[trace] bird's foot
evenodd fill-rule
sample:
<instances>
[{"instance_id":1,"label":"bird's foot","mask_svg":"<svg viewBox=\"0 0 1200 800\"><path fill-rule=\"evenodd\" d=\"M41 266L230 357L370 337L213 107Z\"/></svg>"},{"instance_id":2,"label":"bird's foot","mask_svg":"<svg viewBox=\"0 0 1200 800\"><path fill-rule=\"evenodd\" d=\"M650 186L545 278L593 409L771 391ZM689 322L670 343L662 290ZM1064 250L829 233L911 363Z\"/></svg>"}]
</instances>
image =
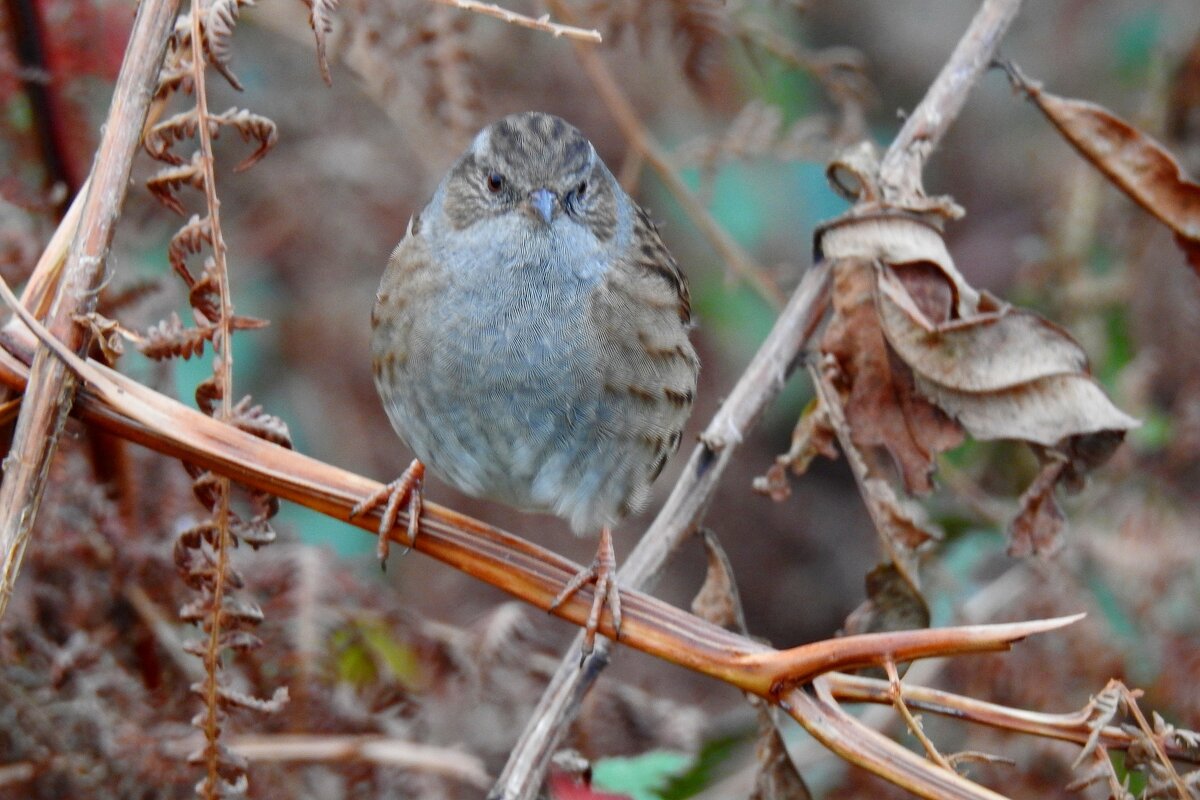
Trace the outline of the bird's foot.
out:
<instances>
[{"instance_id":1,"label":"bird's foot","mask_svg":"<svg viewBox=\"0 0 1200 800\"><path fill-rule=\"evenodd\" d=\"M423 502L421 490L425 471L424 463L415 458L401 476L356 505L350 512L351 520L386 502L378 531L377 555L384 570L390 547L390 533L395 526L401 506L407 501L408 524L403 544L410 548L415 541L418 531Z\"/></svg>"},{"instance_id":2,"label":"bird's foot","mask_svg":"<svg viewBox=\"0 0 1200 800\"><path fill-rule=\"evenodd\" d=\"M590 583L595 584L595 592L590 613L585 624L585 636L582 655L584 659L592 652L603 609L607 605L610 611L615 639L619 639L621 624L621 608L619 591L616 580L616 563L610 530L605 526L601 532L600 541L595 558L590 566L576 574L550 605L549 610L553 611L572 596L582 587Z\"/></svg>"}]
</instances>

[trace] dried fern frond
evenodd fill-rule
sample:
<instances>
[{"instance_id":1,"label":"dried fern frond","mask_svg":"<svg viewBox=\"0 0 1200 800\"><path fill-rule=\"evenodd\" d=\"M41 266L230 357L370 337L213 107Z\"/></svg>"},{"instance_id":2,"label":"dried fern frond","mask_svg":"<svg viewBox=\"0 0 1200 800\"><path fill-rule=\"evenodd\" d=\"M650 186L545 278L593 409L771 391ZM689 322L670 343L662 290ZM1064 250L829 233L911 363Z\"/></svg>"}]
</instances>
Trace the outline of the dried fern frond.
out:
<instances>
[{"instance_id":1,"label":"dried fern frond","mask_svg":"<svg viewBox=\"0 0 1200 800\"><path fill-rule=\"evenodd\" d=\"M317 54L318 64L322 78L327 85L332 85L332 79L327 59L326 36L333 30L333 20L338 4L338 0L303 0L309 8L309 16L308 21L314 35Z\"/></svg>"},{"instance_id":2,"label":"dried fern frond","mask_svg":"<svg viewBox=\"0 0 1200 800\"><path fill-rule=\"evenodd\" d=\"M693 83L703 83L709 76L719 54L720 49L733 29L729 7L721 0L671 0L666 3L647 4L636 0L598 0L590 4L588 16L599 21L607 30L607 36L614 40L630 34L635 35L643 49L649 49L654 41L664 31L680 47L682 73Z\"/></svg>"},{"instance_id":3,"label":"dried fern frond","mask_svg":"<svg viewBox=\"0 0 1200 800\"><path fill-rule=\"evenodd\" d=\"M261 405L253 405L250 397L246 396L233 407L233 415L229 421L241 430L291 450L293 445L287 424L280 418L265 412Z\"/></svg>"},{"instance_id":4,"label":"dried fern frond","mask_svg":"<svg viewBox=\"0 0 1200 800\"><path fill-rule=\"evenodd\" d=\"M369 95L396 120L410 120L416 103L440 130L446 131L445 141L449 149L459 149L478 128L480 107L475 54L467 39L473 29L474 15L461 13L440 5L384 0L377 2L357 0L345 23L345 62L360 76Z\"/></svg>"},{"instance_id":5,"label":"dried fern frond","mask_svg":"<svg viewBox=\"0 0 1200 800\"><path fill-rule=\"evenodd\" d=\"M213 114L208 117L209 133L214 139L218 138L222 127L230 127L237 131L244 141L257 143L257 149L235 167L235 173L247 169L263 157L267 151L277 143L278 135L275 123L267 118L244 109L231 108L220 114ZM192 107L154 125L144 137L144 148L153 158L174 165L182 165L186 160L172 150L178 142L194 139L197 128L197 112Z\"/></svg>"},{"instance_id":6,"label":"dried fern frond","mask_svg":"<svg viewBox=\"0 0 1200 800\"><path fill-rule=\"evenodd\" d=\"M153 326L135 340L137 349L144 355L154 360L162 360L172 358L181 358L185 360L203 354L205 343L212 341L219 331L219 325L203 324L191 327L185 325L176 313L172 313L170 317ZM251 330L266 327L268 323L264 320L247 317L234 316L231 321L232 330Z\"/></svg>"},{"instance_id":7,"label":"dried fern frond","mask_svg":"<svg viewBox=\"0 0 1200 800\"><path fill-rule=\"evenodd\" d=\"M204 187L204 180L200 165L200 153L194 153L190 161L161 169L147 181L147 187L153 196L168 208L182 216L187 212L177 194L183 187L188 186L202 191Z\"/></svg>"},{"instance_id":8,"label":"dried fern frond","mask_svg":"<svg viewBox=\"0 0 1200 800\"><path fill-rule=\"evenodd\" d=\"M230 41L242 8L254 5L254 0L211 0L206 13L203 28L205 35L205 50L209 58L209 63L236 89L241 90L242 86L230 69L231 49Z\"/></svg>"}]
</instances>

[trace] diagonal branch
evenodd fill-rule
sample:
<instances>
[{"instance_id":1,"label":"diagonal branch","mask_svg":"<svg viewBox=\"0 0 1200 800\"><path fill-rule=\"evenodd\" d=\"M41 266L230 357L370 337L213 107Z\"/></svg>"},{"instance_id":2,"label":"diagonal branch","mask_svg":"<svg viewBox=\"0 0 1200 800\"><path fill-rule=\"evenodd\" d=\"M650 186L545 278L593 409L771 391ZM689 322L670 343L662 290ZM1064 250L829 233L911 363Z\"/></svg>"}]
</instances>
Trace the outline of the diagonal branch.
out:
<instances>
[{"instance_id":1,"label":"diagonal branch","mask_svg":"<svg viewBox=\"0 0 1200 800\"><path fill-rule=\"evenodd\" d=\"M58 293L49 313L48 326L55 336L62 338L74 350L81 350L87 343L87 331L75 323L76 316L91 311L105 272L105 262L128 185L132 161L140 141L143 124L180 0L145 0L139 6L105 125L79 222ZM28 393L19 416L0 491L0 617L7 606L38 509L50 463L74 396L73 380L61 361L40 348L34 359L30 378L34 391Z\"/></svg>"}]
</instances>

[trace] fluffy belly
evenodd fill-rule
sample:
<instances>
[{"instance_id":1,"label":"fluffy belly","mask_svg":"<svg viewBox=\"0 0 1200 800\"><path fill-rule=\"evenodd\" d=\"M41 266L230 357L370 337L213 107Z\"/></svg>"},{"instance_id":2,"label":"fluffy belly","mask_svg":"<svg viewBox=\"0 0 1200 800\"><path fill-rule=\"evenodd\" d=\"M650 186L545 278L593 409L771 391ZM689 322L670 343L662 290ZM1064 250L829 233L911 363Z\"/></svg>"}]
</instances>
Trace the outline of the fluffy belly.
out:
<instances>
[{"instance_id":1,"label":"fluffy belly","mask_svg":"<svg viewBox=\"0 0 1200 800\"><path fill-rule=\"evenodd\" d=\"M398 374L380 376L380 389L393 424L418 457L448 482L470 495L497 500L521 509L550 512L568 518L578 533L615 522L627 493L628 454L613 429L613 412L605 398L601 349L579 306L559 303L545 313L504 313L502 306L484 318L449 314L434 326L414 325L408 356Z\"/></svg>"}]
</instances>

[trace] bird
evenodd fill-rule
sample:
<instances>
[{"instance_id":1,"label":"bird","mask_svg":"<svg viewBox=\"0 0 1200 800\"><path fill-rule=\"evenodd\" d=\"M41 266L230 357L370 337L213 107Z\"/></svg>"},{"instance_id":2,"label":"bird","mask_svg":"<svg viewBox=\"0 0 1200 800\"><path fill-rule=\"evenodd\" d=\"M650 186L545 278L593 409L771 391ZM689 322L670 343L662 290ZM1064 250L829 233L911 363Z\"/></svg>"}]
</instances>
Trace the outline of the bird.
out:
<instances>
[{"instance_id":1,"label":"bird","mask_svg":"<svg viewBox=\"0 0 1200 800\"><path fill-rule=\"evenodd\" d=\"M688 283L647 213L623 190L586 136L560 116L530 111L507 116L483 128L442 179L426 207L412 217L382 276L372 314L371 356L375 384L392 427L417 457L399 479L355 508L357 514L388 499L381 534L391 529L401 504L408 502L410 541L416 536L425 466L465 494L563 518L577 535L600 533L596 558L569 582L549 608L553 610L586 584L596 585L586 629L583 655L590 654L605 605L619 640L621 617L611 527L645 504L650 486L679 445L696 393L699 359L688 335L693 326ZM380 535L380 558L387 558L387 536Z\"/></svg>"}]
</instances>

